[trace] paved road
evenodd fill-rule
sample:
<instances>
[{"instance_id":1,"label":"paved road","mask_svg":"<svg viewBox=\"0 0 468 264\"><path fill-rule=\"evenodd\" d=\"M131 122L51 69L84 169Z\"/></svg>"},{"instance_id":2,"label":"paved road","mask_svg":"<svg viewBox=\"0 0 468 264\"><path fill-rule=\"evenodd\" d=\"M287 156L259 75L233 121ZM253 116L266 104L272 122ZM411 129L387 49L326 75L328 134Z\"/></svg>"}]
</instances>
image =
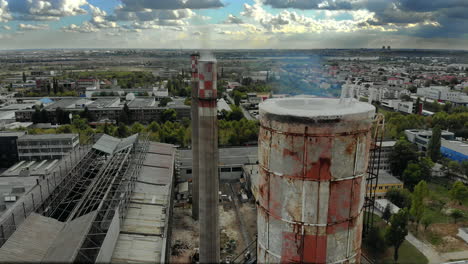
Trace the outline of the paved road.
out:
<instances>
[{"instance_id":1,"label":"paved road","mask_svg":"<svg viewBox=\"0 0 468 264\"><path fill-rule=\"evenodd\" d=\"M245 118L249 120L256 120L255 118L251 116L249 112L241 105L240 107L243 113ZM227 96L228 100L233 104L234 104L234 100L228 95Z\"/></svg>"},{"instance_id":2,"label":"paved road","mask_svg":"<svg viewBox=\"0 0 468 264\"><path fill-rule=\"evenodd\" d=\"M456 251L458 252L453 252L441 254L443 258L447 259L448 260L454 260L452 261L459 260L468 260L468 251Z\"/></svg>"},{"instance_id":3,"label":"paved road","mask_svg":"<svg viewBox=\"0 0 468 264\"><path fill-rule=\"evenodd\" d=\"M437 264L442 263L448 261L440 255L429 245L416 238L415 236L410 233L408 233L407 237L406 235L406 240L414 246L423 254L424 254L429 261L429 264Z\"/></svg>"}]
</instances>

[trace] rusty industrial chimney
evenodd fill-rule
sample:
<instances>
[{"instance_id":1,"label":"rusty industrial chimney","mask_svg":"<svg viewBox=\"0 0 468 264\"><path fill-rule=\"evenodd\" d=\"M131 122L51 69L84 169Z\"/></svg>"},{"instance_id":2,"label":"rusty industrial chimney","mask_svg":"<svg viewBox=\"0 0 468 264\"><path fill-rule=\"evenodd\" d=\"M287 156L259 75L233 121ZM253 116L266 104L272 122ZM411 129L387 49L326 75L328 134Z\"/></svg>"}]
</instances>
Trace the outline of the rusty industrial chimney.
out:
<instances>
[{"instance_id":1,"label":"rusty industrial chimney","mask_svg":"<svg viewBox=\"0 0 468 264\"><path fill-rule=\"evenodd\" d=\"M355 101L340 104L340 99L322 98L300 98L295 97L286 99L269 99L260 105L259 166L260 174L253 184L258 206L258 236L257 263L360 263L363 210L366 187L365 177L371 140L371 128L375 110L372 105Z\"/></svg>"},{"instance_id":2,"label":"rusty industrial chimney","mask_svg":"<svg viewBox=\"0 0 468 264\"><path fill-rule=\"evenodd\" d=\"M220 249L219 216L218 208L219 200L218 155L217 103L217 65L216 60L212 54L202 54L198 62L198 77L199 81L198 94L198 137L199 159L199 213L200 235L200 263L219 263L220 259Z\"/></svg>"},{"instance_id":3,"label":"rusty industrial chimney","mask_svg":"<svg viewBox=\"0 0 468 264\"><path fill-rule=\"evenodd\" d=\"M191 103L192 133L191 137L192 157L192 216L194 220L198 220L199 206L199 146L198 139L199 135L198 106L198 92L199 88L198 68L198 64L199 54L196 53L191 55L191 84L192 88L191 93Z\"/></svg>"}]
</instances>

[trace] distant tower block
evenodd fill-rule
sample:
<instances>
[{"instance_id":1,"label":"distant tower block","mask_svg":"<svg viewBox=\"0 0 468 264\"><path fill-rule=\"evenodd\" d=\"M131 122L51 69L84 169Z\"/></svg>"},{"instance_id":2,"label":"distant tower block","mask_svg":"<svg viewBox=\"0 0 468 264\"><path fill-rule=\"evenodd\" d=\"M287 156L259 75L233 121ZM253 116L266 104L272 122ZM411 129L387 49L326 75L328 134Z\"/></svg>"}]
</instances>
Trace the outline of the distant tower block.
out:
<instances>
[{"instance_id":1,"label":"distant tower block","mask_svg":"<svg viewBox=\"0 0 468 264\"><path fill-rule=\"evenodd\" d=\"M202 55L198 62L198 75L199 81L198 100L199 142L198 140L199 152L199 213L200 235L200 263L220 263L220 245L219 214L218 210L219 198L218 152L217 108L217 65L214 56Z\"/></svg>"},{"instance_id":2,"label":"distant tower block","mask_svg":"<svg viewBox=\"0 0 468 264\"><path fill-rule=\"evenodd\" d=\"M192 129L191 145L192 149L192 211L192 215L193 219L198 220L199 206L199 148L198 139L199 135L198 118L198 89L199 85L198 72L198 64L199 54L191 54L191 83L192 87L191 98L191 107Z\"/></svg>"},{"instance_id":3,"label":"distant tower block","mask_svg":"<svg viewBox=\"0 0 468 264\"><path fill-rule=\"evenodd\" d=\"M366 189L365 177L371 140L371 128L375 110L373 105L355 101L341 105L338 99L312 98L289 98L287 99L270 99L260 104L259 162L260 174L253 184L258 207L257 225L258 229L257 263L360 263L363 208Z\"/></svg>"}]
</instances>

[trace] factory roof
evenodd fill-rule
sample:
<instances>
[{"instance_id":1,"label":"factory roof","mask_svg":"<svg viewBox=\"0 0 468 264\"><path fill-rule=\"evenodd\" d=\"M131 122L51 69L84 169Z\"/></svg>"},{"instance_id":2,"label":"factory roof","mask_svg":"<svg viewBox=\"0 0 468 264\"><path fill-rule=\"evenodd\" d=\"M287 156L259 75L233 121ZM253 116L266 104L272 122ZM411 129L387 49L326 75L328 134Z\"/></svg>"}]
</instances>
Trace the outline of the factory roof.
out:
<instances>
[{"instance_id":1,"label":"factory roof","mask_svg":"<svg viewBox=\"0 0 468 264\"><path fill-rule=\"evenodd\" d=\"M29 134L22 136L19 140L48 140L55 139L53 140L64 139L72 139L79 136L78 134Z\"/></svg>"},{"instance_id":2,"label":"factory roof","mask_svg":"<svg viewBox=\"0 0 468 264\"><path fill-rule=\"evenodd\" d=\"M5 207L4 210L0 210L0 215L5 211L15 204L15 203L20 197L26 193L28 193L30 189L36 185L39 177L34 176L32 177L0 177L0 205L4 203Z\"/></svg>"},{"instance_id":3,"label":"factory roof","mask_svg":"<svg viewBox=\"0 0 468 264\"><path fill-rule=\"evenodd\" d=\"M379 170L378 182L379 186L381 184L402 184L404 183L397 178L386 171L384 170Z\"/></svg>"},{"instance_id":4,"label":"factory roof","mask_svg":"<svg viewBox=\"0 0 468 264\"><path fill-rule=\"evenodd\" d=\"M449 140L441 139L441 146L452 150L465 155L466 156L468 156L468 143L467 143L460 141Z\"/></svg>"},{"instance_id":5,"label":"factory roof","mask_svg":"<svg viewBox=\"0 0 468 264\"><path fill-rule=\"evenodd\" d=\"M114 106L117 102L120 102L120 98L116 97L114 98L99 98L87 106L89 108L102 108Z\"/></svg>"},{"instance_id":6,"label":"factory roof","mask_svg":"<svg viewBox=\"0 0 468 264\"><path fill-rule=\"evenodd\" d=\"M10 177L19 176L22 171L28 170L28 174L32 176L39 176L44 175L53 170L58 165L59 161L55 159L53 160L31 161L20 161L15 164L3 172L0 176L0 178L5 177Z\"/></svg>"},{"instance_id":7,"label":"factory roof","mask_svg":"<svg viewBox=\"0 0 468 264\"><path fill-rule=\"evenodd\" d=\"M127 102L128 107L133 108L139 108L155 106L156 104L154 98L136 98L128 103Z\"/></svg>"},{"instance_id":8,"label":"factory roof","mask_svg":"<svg viewBox=\"0 0 468 264\"><path fill-rule=\"evenodd\" d=\"M129 137L122 139L121 139L107 135L108 134L103 134L99 139L93 146L93 148L109 154L113 154L115 152L123 149L129 146L135 142L139 134L135 134Z\"/></svg>"},{"instance_id":9,"label":"factory roof","mask_svg":"<svg viewBox=\"0 0 468 264\"><path fill-rule=\"evenodd\" d=\"M0 119L2 120L6 120L15 119L15 111L13 110L9 111L0 111Z\"/></svg>"},{"instance_id":10,"label":"factory roof","mask_svg":"<svg viewBox=\"0 0 468 264\"><path fill-rule=\"evenodd\" d=\"M170 242L167 238L169 226L169 221L172 186L174 174L173 170L175 154L175 149L173 145L151 142L140 173L137 180L134 191L130 199L128 212L123 222L112 257L111 263L161 263L165 262L165 257L166 248Z\"/></svg>"},{"instance_id":11,"label":"factory roof","mask_svg":"<svg viewBox=\"0 0 468 264\"><path fill-rule=\"evenodd\" d=\"M35 105L35 103L26 103L22 104L11 104L7 106L0 108L0 111L17 110L30 109L34 107Z\"/></svg>"},{"instance_id":12,"label":"factory roof","mask_svg":"<svg viewBox=\"0 0 468 264\"><path fill-rule=\"evenodd\" d=\"M219 148L219 166L229 165L230 166L237 165L241 166L245 164L255 164L258 160L258 146L246 146L244 147ZM178 151L180 155L181 167L186 168L192 167L192 149L187 149L181 150L179 149Z\"/></svg>"},{"instance_id":13,"label":"factory roof","mask_svg":"<svg viewBox=\"0 0 468 264\"><path fill-rule=\"evenodd\" d=\"M20 137L26 134L24 133L26 132L18 131L19 132L13 131L1 131L0 133L0 137Z\"/></svg>"},{"instance_id":14,"label":"factory roof","mask_svg":"<svg viewBox=\"0 0 468 264\"><path fill-rule=\"evenodd\" d=\"M68 98L60 100L50 105L46 106L47 109L54 109L59 108L59 107L63 109L68 108L75 108L76 106L77 105L86 104L87 100L85 99L80 98L76 97L77 98Z\"/></svg>"},{"instance_id":15,"label":"factory roof","mask_svg":"<svg viewBox=\"0 0 468 264\"><path fill-rule=\"evenodd\" d=\"M324 119L368 119L373 117L375 113L375 107L367 103L356 101L354 100L350 102L340 103L340 99L330 98L295 97L290 98L274 99L268 99L259 105L260 115L271 114L278 116L297 117L301 118Z\"/></svg>"}]
</instances>

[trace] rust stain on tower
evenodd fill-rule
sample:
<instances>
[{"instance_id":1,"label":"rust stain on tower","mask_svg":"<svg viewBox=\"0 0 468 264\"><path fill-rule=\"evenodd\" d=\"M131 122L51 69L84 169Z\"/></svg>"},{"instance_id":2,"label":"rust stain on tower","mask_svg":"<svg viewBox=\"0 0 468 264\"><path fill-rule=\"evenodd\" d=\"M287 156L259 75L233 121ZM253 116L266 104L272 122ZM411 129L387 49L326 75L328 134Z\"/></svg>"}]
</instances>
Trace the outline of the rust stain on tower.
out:
<instances>
[{"instance_id":1,"label":"rust stain on tower","mask_svg":"<svg viewBox=\"0 0 468 264\"><path fill-rule=\"evenodd\" d=\"M352 101L340 103L340 99L312 98L290 98L286 99L269 99L260 105L259 168L260 174L254 187L258 192L257 198L258 212L258 251L257 257L259 263L359 263L360 258L363 210L365 191L365 176L370 145L372 120L375 114L375 108L368 104Z\"/></svg>"}]
</instances>

